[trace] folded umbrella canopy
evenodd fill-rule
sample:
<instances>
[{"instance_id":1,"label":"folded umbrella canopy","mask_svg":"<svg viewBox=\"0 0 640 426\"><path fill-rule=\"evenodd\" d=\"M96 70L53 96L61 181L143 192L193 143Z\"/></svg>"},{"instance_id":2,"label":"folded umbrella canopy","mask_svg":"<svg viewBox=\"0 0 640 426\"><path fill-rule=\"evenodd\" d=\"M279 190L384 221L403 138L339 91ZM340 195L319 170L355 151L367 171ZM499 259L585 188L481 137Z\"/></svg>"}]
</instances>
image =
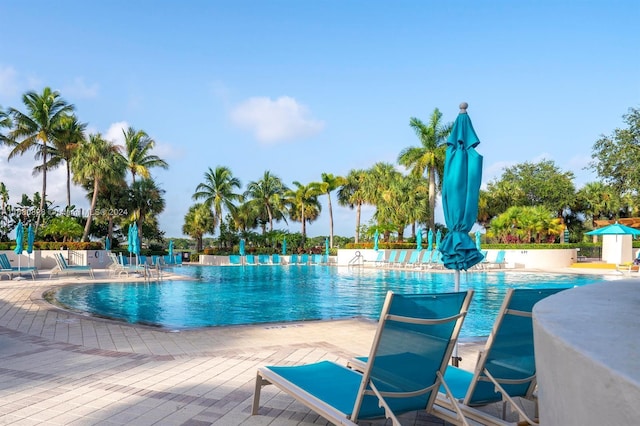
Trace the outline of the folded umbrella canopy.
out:
<instances>
[{"instance_id":1,"label":"folded umbrella canopy","mask_svg":"<svg viewBox=\"0 0 640 426\"><path fill-rule=\"evenodd\" d=\"M14 251L18 256L18 271L20 272L21 267L20 265L21 255L23 251L24 239L24 230L22 221L19 222L16 228L16 246ZM19 276L14 279L20 279L23 277Z\"/></svg>"},{"instance_id":2,"label":"folded umbrella canopy","mask_svg":"<svg viewBox=\"0 0 640 426\"><path fill-rule=\"evenodd\" d=\"M245 239L241 239L239 243L239 255L241 256L245 256L246 253L245 248ZM170 247L172 252L172 242L170 242Z\"/></svg>"},{"instance_id":3,"label":"folded umbrella canopy","mask_svg":"<svg viewBox=\"0 0 640 426\"><path fill-rule=\"evenodd\" d=\"M460 106L460 112L454 124L448 140L443 178L442 197L443 210L446 224L449 231L443 240L440 248L445 268L456 270L456 281L455 291L459 291L459 271L468 269L482 261L482 256L471 238L469 233L477 218L479 193L482 175L482 156L478 154L475 148L480 142L474 130L466 110L468 105L463 102Z\"/></svg>"},{"instance_id":4,"label":"folded umbrella canopy","mask_svg":"<svg viewBox=\"0 0 640 426\"><path fill-rule=\"evenodd\" d=\"M286 255L287 243L286 238L287 237L283 238L282 247L282 255Z\"/></svg>"},{"instance_id":5,"label":"folded umbrella canopy","mask_svg":"<svg viewBox=\"0 0 640 426\"><path fill-rule=\"evenodd\" d=\"M30 268L30 262L30 256L33 251L35 238L35 234L32 226L31 223L28 227L27 238L27 248L26 250L29 255L29 262L28 264Z\"/></svg>"},{"instance_id":6,"label":"folded umbrella canopy","mask_svg":"<svg viewBox=\"0 0 640 426\"><path fill-rule=\"evenodd\" d=\"M427 245L427 250L432 250L433 248L433 230L430 228L427 235L428 242Z\"/></svg>"},{"instance_id":7,"label":"folded umbrella canopy","mask_svg":"<svg viewBox=\"0 0 640 426\"><path fill-rule=\"evenodd\" d=\"M420 228L417 229L416 238L416 250L420 251L421 249L422 251L422 229Z\"/></svg>"},{"instance_id":8,"label":"folded umbrella canopy","mask_svg":"<svg viewBox=\"0 0 640 426\"><path fill-rule=\"evenodd\" d=\"M376 229L373 236L374 242L373 249L376 251L380 250L379 249L379 231Z\"/></svg>"}]
</instances>

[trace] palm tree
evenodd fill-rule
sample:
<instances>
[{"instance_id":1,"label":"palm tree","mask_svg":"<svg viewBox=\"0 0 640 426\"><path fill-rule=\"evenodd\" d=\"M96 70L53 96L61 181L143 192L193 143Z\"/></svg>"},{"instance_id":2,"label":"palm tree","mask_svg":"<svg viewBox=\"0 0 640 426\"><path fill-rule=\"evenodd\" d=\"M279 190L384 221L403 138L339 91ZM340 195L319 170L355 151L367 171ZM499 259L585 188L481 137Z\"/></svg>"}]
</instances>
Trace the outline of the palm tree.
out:
<instances>
[{"instance_id":1,"label":"palm tree","mask_svg":"<svg viewBox=\"0 0 640 426\"><path fill-rule=\"evenodd\" d=\"M435 228L435 209L437 186L441 185L440 181L444 168L446 145L443 144L450 133L452 128L452 123L444 124L441 123L442 113L436 108L433 112L430 118L429 124L425 125L422 121L414 117L410 118L410 125L414 130L422 145L418 147L410 147L403 149L399 155L398 160L399 164L412 169L411 173L422 177L426 171L429 184L429 206L430 214L428 226L431 230Z\"/></svg>"},{"instance_id":2,"label":"palm tree","mask_svg":"<svg viewBox=\"0 0 640 426\"><path fill-rule=\"evenodd\" d=\"M3 182L0 182L0 203L1 201L0 209L1 207L0 216L0 241L7 241L8 239L7 234L9 230L7 223L7 219L10 215L11 211L8 205L9 198L9 194L8 190Z\"/></svg>"},{"instance_id":3,"label":"palm tree","mask_svg":"<svg viewBox=\"0 0 640 426\"><path fill-rule=\"evenodd\" d=\"M203 249L203 235L207 233L213 233L215 230L215 219L210 209L202 203L198 203L190 207L184 219L184 223L182 228L182 232L190 236L196 240L196 251L200 253Z\"/></svg>"},{"instance_id":4,"label":"palm tree","mask_svg":"<svg viewBox=\"0 0 640 426\"><path fill-rule=\"evenodd\" d=\"M317 198L322 192L316 183L312 183L304 185L297 181L293 181L294 189L290 189L286 191L285 198L290 207L290 215L291 219L302 223L302 233L303 245L306 238L306 222L311 222L317 218L321 210L321 206Z\"/></svg>"},{"instance_id":5,"label":"palm tree","mask_svg":"<svg viewBox=\"0 0 640 426\"><path fill-rule=\"evenodd\" d=\"M204 175L205 181L197 185L196 190L192 197L195 201L203 199L205 205L213 211L216 224L219 224L222 220L223 208L233 215L236 209L234 202L243 202L243 196L233 191L241 188L241 183L239 179L234 176L229 168L223 166L219 166L214 170L210 168Z\"/></svg>"},{"instance_id":6,"label":"palm tree","mask_svg":"<svg viewBox=\"0 0 640 426\"><path fill-rule=\"evenodd\" d=\"M131 207L131 219L137 222L138 234L141 242L143 235L143 225L145 222L149 224L153 223L157 215L164 211L166 203L163 197L165 191L159 188L153 179L147 178L143 178L132 183L129 192L129 204Z\"/></svg>"},{"instance_id":7,"label":"palm tree","mask_svg":"<svg viewBox=\"0 0 640 426\"><path fill-rule=\"evenodd\" d=\"M87 124L79 122L75 115L70 115L61 118L60 126L56 131L56 136L52 142L52 146L49 152L49 160L46 165L47 170L51 170L57 168L63 162L65 163L66 171L67 208L71 205L71 198L70 194L71 186L71 175L70 162L73 152L82 140L86 138L85 132ZM36 171L43 171L44 166L38 166Z\"/></svg>"},{"instance_id":8,"label":"palm tree","mask_svg":"<svg viewBox=\"0 0 640 426\"><path fill-rule=\"evenodd\" d=\"M330 225L330 247L333 247L334 228L332 207L331 192L337 189L343 185L347 180L343 177L339 176L335 176L332 174L326 173L322 173L321 177L323 181L319 185L320 190L327 195L328 200L328 204Z\"/></svg>"},{"instance_id":9,"label":"palm tree","mask_svg":"<svg viewBox=\"0 0 640 426\"><path fill-rule=\"evenodd\" d=\"M72 113L74 109L73 105L68 103L61 98L59 92L53 91L46 86L41 94L31 91L24 94L22 100L27 109L26 113L10 107L9 112L13 118L14 129L9 133L9 138L14 146L8 157L9 160L18 155L22 155L28 150L35 148L37 156L42 160L42 169L34 169L34 174L42 170L43 184L40 208L37 215L35 230L37 232L46 203L47 175L47 166L50 146L56 139L58 130L64 117Z\"/></svg>"},{"instance_id":10,"label":"palm tree","mask_svg":"<svg viewBox=\"0 0 640 426\"><path fill-rule=\"evenodd\" d=\"M88 140L84 140L80 142L71 159L71 168L73 171L73 178L76 183L87 185L93 184L90 207L82 238L83 242L88 240L91 225L95 211L99 192L103 183L115 179L115 175L122 169L119 165L121 160L120 159L119 147L103 139L100 133L90 135Z\"/></svg>"},{"instance_id":11,"label":"palm tree","mask_svg":"<svg viewBox=\"0 0 640 426\"><path fill-rule=\"evenodd\" d=\"M397 218L398 204L398 193L402 178L402 174L396 170L392 163L378 162L372 168L367 171L366 177L364 183L364 196L367 203L376 207L376 211L374 215L378 225L385 225L384 240L388 242L390 233L388 225L393 225L398 229L400 223L394 223L394 217ZM405 220L404 225L408 224Z\"/></svg>"},{"instance_id":12,"label":"palm tree","mask_svg":"<svg viewBox=\"0 0 640 426\"><path fill-rule=\"evenodd\" d=\"M584 213L591 221L591 225L595 228L595 220L602 219L611 219L616 217L621 208L621 198L610 185L603 184L602 182L589 182L577 192L577 196L581 209Z\"/></svg>"},{"instance_id":13,"label":"palm tree","mask_svg":"<svg viewBox=\"0 0 640 426\"><path fill-rule=\"evenodd\" d=\"M345 178L345 181L338 190L337 197L339 205L348 207L352 209L356 208L355 244L359 243L359 233L361 218L361 213L362 205L366 203L364 183L366 179L367 173L365 170L360 169L358 170L351 170Z\"/></svg>"},{"instance_id":14,"label":"palm tree","mask_svg":"<svg viewBox=\"0 0 640 426\"><path fill-rule=\"evenodd\" d=\"M244 197L255 201L258 206L266 211L270 227L270 231L273 231L273 222L274 216L284 217L283 212L284 208L282 200L283 195L288 188L283 183L279 177L274 175L269 171L265 171L261 180L249 182L247 189L244 194Z\"/></svg>"},{"instance_id":15,"label":"palm tree","mask_svg":"<svg viewBox=\"0 0 640 426\"><path fill-rule=\"evenodd\" d=\"M156 155L152 155L151 152L155 146L155 142L146 132L129 127L126 131L123 129L125 141L125 157L127 168L131 173L132 178L132 182L136 182L136 176L139 175L145 178L149 178L150 174L149 169L153 167L159 167L164 169L168 169L168 164Z\"/></svg>"},{"instance_id":16,"label":"palm tree","mask_svg":"<svg viewBox=\"0 0 640 426\"><path fill-rule=\"evenodd\" d=\"M234 214L232 217L234 225L239 232L244 233L258 226L258 221L262 211L253 201L255 200L250 200L238 205Z\"/></svg>"},{"instance_id":17,"label":"palm tree","mask_svg":"<svg viewBox=\"0 0 640 426\"><path fill-rule=\"evenodd\" d=\"M9 115L3 110L1 106L0 107L0 129L5 128L9 129L12 125L12 123ZM6 144L10 145L10 142L6 135L1 132L0 133L0 145L2 144Z\"/></svg>"}]
</instances>

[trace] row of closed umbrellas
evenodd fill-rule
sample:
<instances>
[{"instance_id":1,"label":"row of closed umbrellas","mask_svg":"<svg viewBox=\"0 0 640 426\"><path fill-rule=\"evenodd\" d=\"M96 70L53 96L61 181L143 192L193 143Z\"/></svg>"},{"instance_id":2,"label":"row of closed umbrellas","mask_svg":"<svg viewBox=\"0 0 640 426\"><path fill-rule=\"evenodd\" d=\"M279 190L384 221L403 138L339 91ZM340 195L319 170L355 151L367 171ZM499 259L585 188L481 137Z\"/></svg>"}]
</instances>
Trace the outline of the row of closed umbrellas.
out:
<instances>
[{"instance_id":1,"label":"row of closed umbrellas","mask_svg":"<svg viewBox=\"0 0 640 426\"><path fill-rule=\"evenodd\" d=\"M243 256L246 255L246 244L245 239L241 239L239 243L239 255ZM281 243L282 254L286 256L287 248L287 242L286 238L283 238L282 245ZM325 238L325 255L329 256L329 238Z\"/></svg>"},{"instance_id":2,"label":"row of closed umbrellas","mask_svg":"<svg viewBox=\"0 0 640 426\"><path fill-rule=\"evenodd\" d=\"M416 235L416 250L422 250L423 246L422 245L422 229L418 228ZM475 231L475 242L476 248L479 252L481 249L481 235L480 231ZM373 239L374 243L373 248L375 251L379 251L379 232L376 230L374 233L374 237ZM427 246L429 249L433 247L433 232L430 228L427 235ZM440 248L442 237L442 233L439 228L436 233L436 243L435 248L438 249Z\"/></svg>"}]
</instances>

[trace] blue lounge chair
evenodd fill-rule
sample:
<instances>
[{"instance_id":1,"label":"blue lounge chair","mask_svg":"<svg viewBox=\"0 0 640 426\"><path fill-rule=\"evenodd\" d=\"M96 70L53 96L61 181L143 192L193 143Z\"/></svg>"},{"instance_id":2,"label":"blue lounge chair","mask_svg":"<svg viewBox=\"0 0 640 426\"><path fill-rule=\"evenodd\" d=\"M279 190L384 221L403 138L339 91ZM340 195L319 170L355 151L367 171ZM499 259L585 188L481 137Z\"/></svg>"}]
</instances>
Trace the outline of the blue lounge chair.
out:
<instances>
[{"instance_id":1,"label":"blue lounge chair","mask_svg":"<svg viewBox=\"0 0 640 426\"><path fill-rule=\"evenodd\" d=\"M240 255L229 255L229 264L234 265L241 265L241 260L242 260Z\"/></svg>"},{"instance_id":2,"label":"blue lounge chair","mask_svg":"<svg viewBox=\"0 0 640 426\"><path fill-rule=\"evenodd\" d=\"M305 253L300 256L300 264L307 265L309 262L309 255Z\"/></svg>"},{"instance_id":3,"label":"blue lounge chair","mask_svg":"<svg viewBox=\"0 0 640 426\"><path fill-rule=\"evenodd\" d=\"M410 259L406 261L403 266L406 268L409 268L416 267L418 263L420 256L421 252L417 250L413 250L409 258Z\"/></svg>"},{"instance_id":4,"label":"blue lounge chair","mask_svg":"<svg viewBox=\"0 0 640 426\"><path fill-rule=\"evenodd\" d=\"M443 269L444 265L441 251L436 249L432 255L431 261L428 266L428 268L437 269Z\"/></svg>"},{"instance_id":5,"label":"blue lounge chair","mask_svg":"<svg viewBox=\"0 0 640 426\"><path fill-rule=\"evenodd\" d=\"M489 261L486 265L486 267L491 268L497 268L502 269L506 265L505 254L506 254L505 250L499 250L496 255L496 257L493 261Z\"/></svg>"},{"instance_id":6,"label":"blue lounge chair","mask_svg":"<svg viewBox=\"0 0 640 426\"><path fill-rule=\"evenodd\" d=\"M421 259L419 263L420 268L423 269L428 268L431 262L431 259L433 254L433 250L425 250L422 255Z\"/></svg>"},{"instance_id":7,"label":"blue lounge chair","mask_svg":"<svg viewBox=\"0 0 640 426\"><path fill-rule=\"evenodd\" d=\"M270 264L270 259L269 255L265 254L259 254L258 257L258 263L261 265L266 265Z\"/></svg>"},{"instance_id":8,"label":"blue lounge chair","mask_svg":"<svg viewBox=\"0 0 640 426\"><path fill-rule=\"evenodd\" d=\"M565 288L543 289L509 289L506 294L504 300L484 349L480 355L473 373L453 366L448 366L445 375L445 382L453 395L453 400L444 397L442 388L435 405L439 408L434 415L455 424L464 424L463 419L455 413L461 411L466 418L485 424L504 424L503 419L496 418L474 407L481 406L497 402L508 402L518 413L521 419L531 424L536 424L513 398L519 397L531 400L536 383L536 372L532 318L532 309L537 302L560 291Z\"/></svg>"},{"instance_id":9,"label":"blue lounge chair","mask_svg":"<svg viewBox=\"0 0 640 426\"><path fill-rule=\"evenodd\" d=\"M275 264L279 264L281 263L280 259L280 255L278 254L272 254L271 259L271 263L275 265Z\"/></svg>"},{"instance_id":10,"label":"blue lounge chair","mask_svg":"<svg viewBox=\"0 0 640 426\"><path fill-rule=\"evenodd\" d=\"M397 250L391 250L389 254L389 258L381 263L379 266L391 265L396 261L397 253L398 253Z\"/></svg>"},{"instance_id":11,"label":"blue lounge chair","mask_svg":"<svg viewBox=\"0 0 640 426\"><path fill-rule=\"evenodd\" d=\"M394 425L400 425L397 415L407 411L424 410L431 411L447 365L457 338L473 292L433 294L398 295L388 291L367 363L362 373L330 361L323 361L313 364L294 366L271 366L258 368L252 411L254 415L259 413L260 394L263 386L273 384L332 423L344 425L356 425L360 419L387 417L392 420Z\"/></svg>"},{"instance_id":12,"label":"blue lounge chair","mask_svg":"<svg viewBox=\"0 0 640 426\"><path fill-rule=\"evenodd\" d=\"M294 254L290 255L288 264L293 265L297 264L298 262L298 256L297 254Z\"/></svg>"},{"instance_id":13,"label":"blue lounge chair","mask_svg":"<svg viewBox=\"0 0 640 426\"><path fill-rule=\"evenodd\" d=\"M245 256L245 264L248 265L257 265L255 255L249 254Z\"/></svg>"},{"instance_id":14,"label":"blue lounge chair","mask_svg":"<svg viewBox=\"0 0 640 426\"><path fill-rule=\"evenodd\" d=\"M94 275L93 270L91 266L85 265L69 265L66 261L61 253L55 253L54 256L57 266L51 271L51 275L60 273L69 274L85 273L90 275L91 278L94 279Z\"/></svg>"},{"instance_id":15,"label":"blue lounge chair","mask_svg":"<svg viewBox=\"0 0 640 426\"><path fill-rule=\"evenodd\" d=\"M385 252L383 250L379 250L376 258L374 261L374 266L380 266L384 261Z\"/></svg>"},{"instance_id":16,"label":"blue lounge chair","mask_svg":"<svg viewBox=\"0 0 640 426\"><path fill-rule=\"evenodd\" d=\"M36 278L38 271L36 267L32 267L24 266L16 267L12 266L6 254L2 253L0 256L0 276L5 275L11 280L14 276L21 276L22 273L31 275L32 279Z\"/></svg>"},{"instance_id":17,"label":"blue lounge chair","mask_svg":"<svg viewBox=\"0 0 640 426\"><path fill-rule=\"evenodd\" d=\"M393 262L388 264L391 267L399 267L403 266L406 260L407 252L407 250L401 250L398 255L397 259Z\"/></svg>"},{"instance_id":18,"label":"blue lounge chair","mask_svg":"<svg viewBox=\"0 0 640 426\"><path fill-rule=\"evenodd\" d=\"M474 267L477 269L485 269L487 264L488 264L488 257L487 259L488 254L488 250L484 250L480 252L483 257L482 261L475 265Z\"/></svg>"}]
</instances>

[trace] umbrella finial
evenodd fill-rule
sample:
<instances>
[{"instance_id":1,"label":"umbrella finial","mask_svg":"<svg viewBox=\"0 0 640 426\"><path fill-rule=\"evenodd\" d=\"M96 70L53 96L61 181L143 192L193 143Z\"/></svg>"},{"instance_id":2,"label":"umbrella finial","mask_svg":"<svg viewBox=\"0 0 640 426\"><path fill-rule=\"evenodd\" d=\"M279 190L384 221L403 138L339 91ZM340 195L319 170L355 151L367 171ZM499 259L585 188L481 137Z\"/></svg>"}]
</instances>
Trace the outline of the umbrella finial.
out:
<instances>
[{"instance_id":1,"label":"umbrella finial","mask_svg":"<svg viewBox=\"0 0 640 426\"><path fill-rule=\"evenodd\" d=\"M462 102L459 106L460 110L460 113L465 113L468 111L466 111L468 107L468 103L466 102Z\"/></svg>"}]
</instances>

